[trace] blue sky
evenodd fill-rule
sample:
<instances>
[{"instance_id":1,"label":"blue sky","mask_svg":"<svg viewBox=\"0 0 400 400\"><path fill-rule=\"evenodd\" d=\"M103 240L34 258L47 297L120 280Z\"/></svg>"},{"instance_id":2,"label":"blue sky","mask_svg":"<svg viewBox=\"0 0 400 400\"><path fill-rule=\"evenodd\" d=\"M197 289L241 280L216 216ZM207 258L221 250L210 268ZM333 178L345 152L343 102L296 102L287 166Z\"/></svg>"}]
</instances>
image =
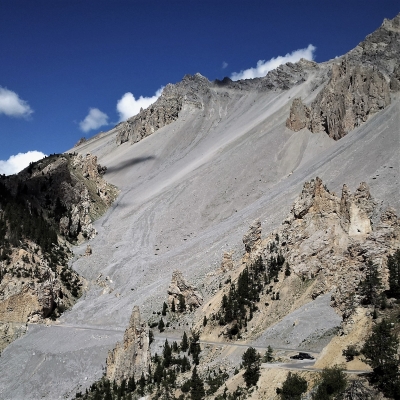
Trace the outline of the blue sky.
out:
<instances>
[{"instance_id":1,"label":"blue sky","mask_svg":"<svg viewBox=\"0 0 400 400\"><path fill-rule=\"evenodd\" d=\"M125 0L26 0L1 0L0 5L0 161L0 173L10 156L35 150L47 154L66 151L83 136L89 137L102 130L108 130L135 108L133 98L153 97L160 88L168 83L176 83L186 74L201 73L211 80L256 67L258 60L266 60L307 48L316 62L325 61L350 50L381 24L384 18L393 18L400 10L399 2L389 0L283 1L188 0L184 1L164 0L129 1ZM93 129L89 129L102 122L109 124ZM118 111L116 103L123 98ZM310 52L310 43L316 50ZM95 109L85 121L91 109Z\"/></svg>"}]
</instances>

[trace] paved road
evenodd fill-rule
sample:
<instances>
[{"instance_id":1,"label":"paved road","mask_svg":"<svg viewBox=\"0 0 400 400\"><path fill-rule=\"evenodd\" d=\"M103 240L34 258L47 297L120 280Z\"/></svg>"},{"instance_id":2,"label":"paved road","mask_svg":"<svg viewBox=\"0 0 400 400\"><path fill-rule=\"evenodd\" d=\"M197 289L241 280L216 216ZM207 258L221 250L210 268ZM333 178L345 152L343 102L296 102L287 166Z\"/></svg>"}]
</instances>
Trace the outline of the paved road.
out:
<instances>
[{"instance_id":1,"label":"paved road","mask_svg":"<svg viewBox=\"0 0 400 400\"><path fill-rule=\"evenodd\" d=\"M288 363L265 363L261 364L261 368L268 369L274 369L297 370L302 370L314 372L320 372L323 370L319 368L313 368L314 364L315 364L315 360L311 361L307 360L297 360L299 361ZM354 374L358 375L363 374L370 372L370 370L344 370L345 373L350 374Z\"/></svg>"},{"instance_id":2,"label":"paved road","mask_svg":"<svg viewBox=\"0 0 400 400\"><path fill-rule=\"evenodd\" d=\"M315 372L321 372L323 369L313 368L316 360L298 360L288 363L262 363L260 368L269 369L299 370ZM125 331L125 329L119 328L110 329L96 326L64 324L52 324L48 327L95 331L100 331L112 333ZM217 346L238 347L242 347L246 348L251 347L261 351L266 351L269 346L259 346L246 343L215 341L200 340L200 344L207 344ZM319 353L303 349L289 348L280 348L274 347L273 351L300 352L304 352L308 353L317 359L319 355ZM172 341L180 342L182 338L181 336L176 336L167 333L164 335L155 335L154 339L161 341L169 340ZM345 370L344 372L348 374L354 374L358 375L370 372L369 370Z\"/></svg>"},{"instance_id":3,"label":"paved road","mask_svg":"<svg viewBox=\"0 0 400 400\"><path fill-rule=\"evenodd\" d=\"M52 324L48 327L66 328L82 330L90 330L110 332L124 332L126 329L118 328L104 328L96 326L83 325L63 324ZM244 348L252 347L258 350L267 350L269 346L264 346L254 345L246 343L234 342L214 341L200 340L200 343L204 344L208 344L218 346L245 347ZM293 352L306 352L316 357L320 354L317 352L311 351L303 349L291 348L282 348L274 347L273 350ZM178 342L180 342L182 338L181 336L175 336L173 333L171 334L166 333L165 335L154 335L155 340L166 340L166 339Z\"/></svg>"}]
</instances>

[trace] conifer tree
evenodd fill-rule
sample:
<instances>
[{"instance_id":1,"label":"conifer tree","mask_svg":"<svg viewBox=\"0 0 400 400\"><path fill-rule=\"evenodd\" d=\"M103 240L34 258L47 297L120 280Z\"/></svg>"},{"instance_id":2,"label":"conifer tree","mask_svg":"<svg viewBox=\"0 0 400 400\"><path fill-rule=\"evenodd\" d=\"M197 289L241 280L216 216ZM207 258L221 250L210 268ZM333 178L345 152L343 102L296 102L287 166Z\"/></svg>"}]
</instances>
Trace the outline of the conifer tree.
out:
<instances>
[{"instance_id":1,"label":"conifer tree","mask_svg":"<svg viewBox=\"0 0 400 400\"><path fill-rule=\"evenodd\" d=\"M400 361L398 355L399 340L395 333L393 333L391 323L384 319L382 322L373 327L373 333L366 341L360 352L366 357L365 362L371 366L373 370L372 377L372 383L388 397L393 397L396 393L400 394Z\"/></svg>"},{"instance_id":2,"label":"conifer tree","mask_svg":"<svg viewBox=\"0 0 400 400\"><path fill-rule=\"evenodd\" d=\"M197 367L195 366L192 372L192 374L190 382L190 389L191 399L194 400L200 400L204 398L205 397L205 393L204 384L202 380L199 376L197 372Z\"/></svg>"},{"instance_id":3,"label":"conifer tree","mask_svg":"<svg viewBox=\"0 0 400 400\"><path fill-rule=\"evenodd\" d=\"M183 335L182 340L180 346L181 350L184 352L186 352L188 350L189 346L188 338L186 332L184 332Z\"/></svg>"},{"instance_id":4,"label":"conifer tree","mask_svg":"<svg viewBox=\"0 0 400 400\"><path fill-rule=\"evenodd\" d=\"M175 312L176 311L175 300L173 297L171 307L171 312Z\"/></svg>"},{"instance_id":5,"label":"conifer tree","mask_svg":"<svg viewBox=\"0 0 400 400\"><path fill-rule=\"evenodd\" d=\"M260 361L261 357L255 349L250 346L243 355L242 358L242 364L246 369L243 376L248 387L256 385L260 375Z\"/></svg>"},{"instance_id":6,"label":"conifer tree","mask_svg":"<svg viewBox=\"0 0 400 400\"><path fill-rule=\"evenodd\" d=\"M163 332L165 327L165 324L162 318L161 318L158 325L158 328L160 332Z\"/></svg>"},{"instance_id":7,"label":"conifer tree","mask_svg":"<svg viewBox=\"0 0 400 400\"><path fill-rule=\"evenodd\" d=\"M396 298L400 298L400 248L394 254L389 256L387 265L389 270L389 291L390 295Z\"/></svg>"},{"instance_id":8,"label":"conifer tree","mask_svg":"<svg viewBox=\"0 0 400 400\"><path fill-rule=\"evenodd\" d=\"M364 304L371 304L375 306L377 305L379 300L379 296L382 286L377 265L370 260L368 260L366 266L366 273L365 278L360 284L360 292L364 299Z\"/></svg>"}]
</instances>

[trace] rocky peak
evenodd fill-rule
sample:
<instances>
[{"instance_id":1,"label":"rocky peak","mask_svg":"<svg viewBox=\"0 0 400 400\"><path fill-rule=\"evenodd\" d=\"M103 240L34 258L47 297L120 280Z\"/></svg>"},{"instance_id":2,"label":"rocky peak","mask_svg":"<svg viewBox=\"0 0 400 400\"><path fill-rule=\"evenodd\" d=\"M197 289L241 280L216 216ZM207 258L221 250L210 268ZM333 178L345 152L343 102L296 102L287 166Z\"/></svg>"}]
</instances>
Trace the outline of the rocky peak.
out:
<instances>
[{"instance_id":1,"label":"rocky peak","mask_svg":"<svg viewBox=\"0 0 400 400\"><path fill-rule=\"evenodd\" d=\"M359 65L352 67L345 58L340 65L333 64L331 77L328 83L309 107L303 104L298 98L293 101L286 124L289 129L297 131L306 127L313 132L326 132L331 138L338 140L365 121L373 114L387 107L391 103L389 85L382 73L373 67L364 67Z\"/></svg>"},{"instance_id":2,"label":"rocky peak","mask_svg":"<svg viewBox=\"0 0 400 400\"><path fill-rule=\"evenodd\" d=\"M119 124L116 128L118 133L116 140L117 145L127 142L135 143L150 135L159 129L173 122L178 119L179 113L184 105L190 105L199 108L203 107L201 96L209 90L211 83L208 79L198 73L194 75L185 75L181 82L174 84L169 84L164 88L162 93L155 103L144 110L142 108L138 114Z\"/></svg>"},{"instance_id":3,"label":"rocky peak","mask_svg":"<svg viewBox=\"0 0 400 400\"><path fill-rule=\"evenodd\" d=\"M382 72L388 80L390 80L396 67L400 64L400 13L391 20L385 19L380 27L368 36L352 50L346 55L351 65L358 65L360 64L374 66Z\"/></svg>"},{"instance_id":4,"label":"rocky peak","mask_svg":"<svg viewBox=\"0 0 400 400\"><path fill-rule=\"evenodd\" d=\"M174 303L179 308L181 296L183 296L185 303L186 308L195 307L199 307L203 303L203 299L197 288L185 280L181 271L175 270L172 275L171 282L168 289L168 296L169 294L168 302L170 306Z\"/></svg>"},{"instance_id":5,"label":"rocky peak","mask_svg":"<svg viewBox=\"0 0 400 400\"><path fill-rule=\"evenodd\" d=\"M149 330L146 322L141 319L140 311L138 306L134 306L130 319L128 327L125 331L122 343L117 343L115 348L109 352L106 364L106 376L111 381L115 380L119 385L123 379L127 380L131 377L134 377L135 381L139 380L143 372L146 378L148 374L148 369L151 361L150 356Z\"/></svg>"}]
</instances>

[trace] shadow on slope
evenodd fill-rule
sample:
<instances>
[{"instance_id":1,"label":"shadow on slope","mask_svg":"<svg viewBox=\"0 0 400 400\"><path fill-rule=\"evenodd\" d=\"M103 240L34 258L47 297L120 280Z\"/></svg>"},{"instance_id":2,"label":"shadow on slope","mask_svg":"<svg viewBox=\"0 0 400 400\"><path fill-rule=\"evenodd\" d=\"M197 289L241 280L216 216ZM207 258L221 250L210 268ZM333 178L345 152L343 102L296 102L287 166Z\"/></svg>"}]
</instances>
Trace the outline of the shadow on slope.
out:
<instances>
[{"instance_id":1,"label":"shadow on slope","mask_svg":"<svg viewBox=\"0 0 400 400\"><path fill-rule=\"evenodd\" d=\"M140 163L146 162L146 161L155 159L155 156L148 156L144 157L138 157L127 160L120 163L115 166L110 167L107 169L107 173L114 172L118 172L124 169Z\"/></svg>"}]
</instances>

